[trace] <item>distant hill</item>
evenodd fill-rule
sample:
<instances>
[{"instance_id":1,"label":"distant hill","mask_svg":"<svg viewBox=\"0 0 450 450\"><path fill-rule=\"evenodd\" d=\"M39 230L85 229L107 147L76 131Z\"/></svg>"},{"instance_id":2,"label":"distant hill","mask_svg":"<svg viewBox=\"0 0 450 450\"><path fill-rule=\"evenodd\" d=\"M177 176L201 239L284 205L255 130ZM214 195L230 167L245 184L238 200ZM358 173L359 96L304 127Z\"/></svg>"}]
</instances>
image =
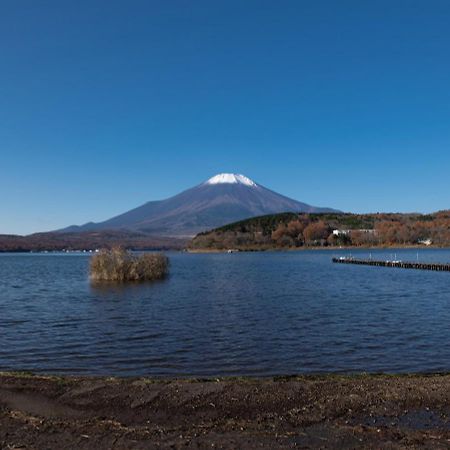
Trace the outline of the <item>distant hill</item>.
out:
<instances>
[{"instance_id":1,"label":"distant hill","mask_svg":"<svg viewBox=\"0 0 450 450\"><path fill-rule=\"evenodd\" d=\"M93 250L101 248L110 248L116 246L121 246L135 250L158 250L181 249L186 245L186 240L174 238L151 236L142 233L123 231L97 231L93 232L77 232L57 233L53 232L45 233L36 233L28 236L8 235L0 235L0 252L59 251L68 251Z\"/></svg>"},{"instance_id":2,"label":"distant hill","mask_svg":"<svg viewBox=\"0 0 450 450\"><path fill-rule=\"evenodd\" d=\"M325 212L336 211L330 208L317 207L291 199L270 190L242 175L236 174L219 174L203 183L166 200L152 201L115 217L99 223L90 223L80 226L72 226L60 231L71 232L109 230L130 230L158 236L193 236L197 233L239 220L260 215L284 212Z\"/></svg>"},{"instance_id":3,"label":"distant hill","mask_svg":"<svg viewBox=\"0 0 450 450\"><path fill-rule=\"evenodd\" d=\"M296 248L306 246L379 246L424 245L450 246L450 211L443 211L426 215L418 214L379 214L309 213L296 214L288 213L262 216L240 221L199 234L192 240L189 246L191 250L225 250L229 249L250 250L260 250L282 248Z\"/></svg>"}]
</instances>

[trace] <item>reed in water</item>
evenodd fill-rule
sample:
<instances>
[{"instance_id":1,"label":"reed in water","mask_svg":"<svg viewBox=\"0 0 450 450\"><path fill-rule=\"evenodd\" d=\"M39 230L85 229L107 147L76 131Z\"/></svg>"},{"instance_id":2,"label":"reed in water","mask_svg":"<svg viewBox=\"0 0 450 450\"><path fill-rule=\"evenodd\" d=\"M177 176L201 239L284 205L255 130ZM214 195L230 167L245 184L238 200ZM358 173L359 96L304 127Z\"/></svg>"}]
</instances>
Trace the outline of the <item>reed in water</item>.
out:
<instances>
[{"instance_id":1,"label":"reed in water","mask_svg":"<svg viewBox=\"0 0 450 450\"><path fill-rule=\"evenodd\" d=\"M92 257L90 265L90 274L91 280L96 281L118 282L118 283L138 281L148 281L162 279L168 274L169 260L163 253L148 253L140 255L135 255L123 248L118 247L108 250L102 250L97 254Z\"/></svg>"}]
</instances>

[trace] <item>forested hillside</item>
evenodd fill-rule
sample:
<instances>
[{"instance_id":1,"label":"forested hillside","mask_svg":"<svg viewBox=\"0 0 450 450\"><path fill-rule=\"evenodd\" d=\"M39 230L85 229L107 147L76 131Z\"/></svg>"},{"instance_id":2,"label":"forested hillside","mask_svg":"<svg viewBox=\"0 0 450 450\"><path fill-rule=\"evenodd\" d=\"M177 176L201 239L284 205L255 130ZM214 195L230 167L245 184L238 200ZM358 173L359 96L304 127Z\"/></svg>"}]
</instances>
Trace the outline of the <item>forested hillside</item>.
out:
<instances>
[{"instance_id":1,"label":"forested hillside","mask_svg":"<svg viewBox=\"0 0 450 450\"><path fill-rule=\"evenodd\" d=\"M201 233L192 240L190 248L196 250L222 250L226 249L259 250L275 248L293 248L305 246L313 247L322 246L384 246L407 245L427 245L450 246L450 211L442 211L432 214L389 214L385 213L369 214L350 214L336 213L314 214L300 214L288 213L262 216L230 224L205 233Z\"/></svg>"}]
</instances>

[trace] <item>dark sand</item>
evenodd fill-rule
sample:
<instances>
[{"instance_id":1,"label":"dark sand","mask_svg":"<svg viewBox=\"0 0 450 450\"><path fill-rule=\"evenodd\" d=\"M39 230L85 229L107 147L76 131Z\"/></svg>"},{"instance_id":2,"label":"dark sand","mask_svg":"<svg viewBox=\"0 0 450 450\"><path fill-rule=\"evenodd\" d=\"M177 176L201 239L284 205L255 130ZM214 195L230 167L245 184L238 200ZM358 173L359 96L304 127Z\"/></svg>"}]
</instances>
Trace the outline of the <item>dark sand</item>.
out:
<instances>
[{"instance_id":1,"label":"dark sand","mask_svg":"<svg viewBox=\"0 0 450 450\"><path fill-rule=\"evenodd\" d=\"M321 376L260 379L170 380L63 377L50 377L3 373L0 377L0 449L83 449L224 448L228 449L279 448L368 448L381 449L404 448L450 448L450 375L410 376Z\"/></svg>"}]
</instances>

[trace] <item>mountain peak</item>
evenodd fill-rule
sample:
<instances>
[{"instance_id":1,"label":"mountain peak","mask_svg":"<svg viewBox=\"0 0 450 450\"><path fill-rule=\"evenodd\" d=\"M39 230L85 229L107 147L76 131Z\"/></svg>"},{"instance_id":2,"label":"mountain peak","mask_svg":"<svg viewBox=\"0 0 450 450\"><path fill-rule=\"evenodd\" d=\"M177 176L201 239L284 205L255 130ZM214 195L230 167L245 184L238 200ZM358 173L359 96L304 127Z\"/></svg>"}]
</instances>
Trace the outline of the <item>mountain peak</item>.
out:
<instances>
[{"instance_id":1,"label":"mountain peak","mask_svg":"<svg viewBox=\"0 0 450 450\"><path fill-rule=\"evenodd\" d=\"M247 186L255 187L258 185L249 178L241 174L226 173L222 173L214 176L206 181L205 184L213 185L218 184L243 184Z\"/></svg>"},{"instance_id":2,"label":"mountain peak","mask_svg":"<svg viewBox=\"0 0 450 450\"><path fill-rule=\"evenodd\" d=\"M102 222L83 226L77 228L73 227L66 231L130 230L134 232L149 234L156 236L191 236L200 232L252 217L285 212L328 212L333 210L326 208L318 208L281 195L256 183L242 174L228 173L220 173L204 182L165 200L148 202L131 210Z\"/></svg>"}]
</instances>

